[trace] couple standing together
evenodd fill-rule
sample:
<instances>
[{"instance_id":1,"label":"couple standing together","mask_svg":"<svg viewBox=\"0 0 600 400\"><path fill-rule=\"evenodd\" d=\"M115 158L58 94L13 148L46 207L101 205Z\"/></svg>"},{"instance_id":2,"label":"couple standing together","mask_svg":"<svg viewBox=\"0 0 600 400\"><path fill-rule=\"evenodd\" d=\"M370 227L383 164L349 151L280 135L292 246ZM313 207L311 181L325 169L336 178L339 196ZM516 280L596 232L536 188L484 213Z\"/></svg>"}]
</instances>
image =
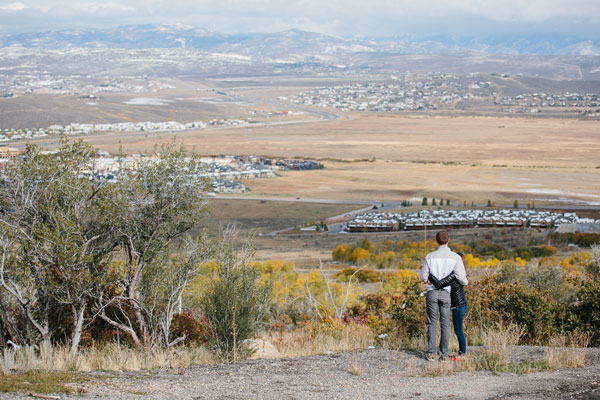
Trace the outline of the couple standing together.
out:
<instances>
[{"instance_id":1,"label":"couple standing together","mask_svg":"<svg viewBox=\"0 0 600 400\"><path fill-rule=\"evenodd\" d=\"M450 335L450 313L452 312L453 327L459 343L459 355L464 355L466 351L466 342L463 329L463 319L467 309L467 302L463 287L468 283L462 254L451 251L449 247L449 234L445 231L441 231L436 234L436 241L439 246L437 250L428 254L423 263L420 275L421 280L426 283L427 288L426 301L428 327L427 332L428 345L427 354L428 360L434 361L436 354L436 341L438 316L441 320L441 337L438 351L440 362L448 359L448 347Z\"/></svg>"}]
</instances>

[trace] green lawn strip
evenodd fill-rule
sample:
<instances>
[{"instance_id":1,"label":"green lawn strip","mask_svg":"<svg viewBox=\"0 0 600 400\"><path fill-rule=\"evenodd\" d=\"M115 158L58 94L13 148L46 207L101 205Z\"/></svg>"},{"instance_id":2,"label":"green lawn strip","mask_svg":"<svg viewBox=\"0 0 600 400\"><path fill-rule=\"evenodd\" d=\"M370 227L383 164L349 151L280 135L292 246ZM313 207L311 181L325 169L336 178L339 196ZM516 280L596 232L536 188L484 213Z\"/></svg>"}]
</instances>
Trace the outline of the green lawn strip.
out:
<instances>
[{"instance_id":1,"label":"green lawn strip","mask_svg":"<svg viewBox=\"0 0 600 400\"><path fill-rule=\"evenodd\" d=\"M71 372L31 370L23 373L5 374L0 371L0 392L21 392L46 394L67 393L82 393L86 391L82 388L77 388L67 384L76 384L88 381L90 379L80 374Z\"/></svg>"}]
</instances>

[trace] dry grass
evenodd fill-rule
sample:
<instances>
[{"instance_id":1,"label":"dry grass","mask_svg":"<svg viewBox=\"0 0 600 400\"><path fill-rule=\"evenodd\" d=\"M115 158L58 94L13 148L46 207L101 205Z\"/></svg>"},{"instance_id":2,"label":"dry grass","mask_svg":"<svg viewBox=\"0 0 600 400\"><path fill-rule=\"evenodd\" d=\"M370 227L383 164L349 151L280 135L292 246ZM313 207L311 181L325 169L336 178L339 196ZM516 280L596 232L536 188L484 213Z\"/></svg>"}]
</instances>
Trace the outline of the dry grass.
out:
<instances>
[{"instance_id":1,"label":"dry grass","mask_svg":"<svg viewBox=\"0 0 600 400\"><path fill-rule=\"evenodd\" d=\"M519 371L520 365L512 364L510 360L513 348L517 345L523 333L522 329L513 323L506 326L500 324L483 332L482 337L485 346L480 350L472 351L469 355L456 362L435 363L427 368L426 374L435 376L464 371L477 371L482 370L494 372L494 373L507 371L516 372L532 372L530 371Z\"/></svg>"},{"instance_id":2,"label":"dry grass","mask_svg":"<svg viewBox=\"0 0 600 400\"><path fill-rule=\"evenodd\" d=\"M296 357L338 352L352 351L366 348L374 343L373 333L368 327L361 325L354 325L345 325L331 329L319 329L303 328L288 332L275 332L264 338L273 343L280 353L282 357Z\"/></svg>"},{"instance_id":3,"label":"dry grass","mask_svg":"<svg viewBox=\"0 0 600 400\"><path fill-rule=\"evenodd\" d=\"M322 159L326 167L323 171L287 172L279 179L255 180L249 184L255 194L274 196L295 196L338 199L364 199L403 200L408 197L425 195L460 201L484 202L489 198L510 203L515 199L573 197L591 201L599 196L600 178L597 155L600 150L598 122L569 119L551 119L476 117L419 117L361 114L349 119L285 126L257 127L250 132L243 128L180 133L177 138L201 154L266 154L283 157L304 157ZM159 138L130 135L120 139L125 151L134 153L152 148ZM92 144L109 151L117 151L119 140L114 136L85 138ZM374 156L377 161L349 163L326 160L371 160Z\"/></svg>"},{"instance_id":4,"label":"dry grass","mask_svg":"<svg viewBox=\"0 0 600 400\"><path fill-rule=\"evenodd\" d=\"M68 348L58 347L43 347L39 352L32 348L23 348L18 350L6 349L0 355L0 373L9 374L19 371L127 371L134 371L158 369L169 369L180 372L190 365L213 363L220 361L206 347L179 347L167 350L156 348L141 350L114 345L107 345L101 348L96 347L84 349L74 356L70 354ZM294 357L337 352L351 351L365 348L374 343L372 331L366 326L341 324L333 327L310 327L298 329L290 332L273 333L263 338L274 344L283 357Z\"/></svg>"},{"instance_id":5,"label":"dry grass","mask_svg":"<svg viewBox=\"0 0 600 400\"><path fill-rule=\"evenodd\" d=\"M590 345L590 337L587 333L575 331L569 334L560 334L550 340L550 345L546 350L542 358L525 360L517 362L511 360L513 351L517 345L523 332L517 325L511 324L507 326L500 325L493 329L483 332L484 348L471 351L468 355L456 362L434 363L427 368L425 374L435 376L445 375L465 371L489 371L493 373L508 372L522 374L562 368L579 368L584 367L587 353L586 347Z\"/></svg>"},{"instance_id":6,"label":"dry grass","mask_svg":"<svg viewBox=\"0 0 600 400\"><path fill-rule=\"evenodd\" d=\"M45 393L72 391L72 387L64 383L79 382L81 378L76 372L95 371L134 371L158 369L168 369L182 373L187 366L219 362L205 347L182 347L170 350L152 349L145 351L114 345L102 347L85 349L75 356L71 356L67 348L44 348L39 353L31 348L4 351L0 356L0 376L5 382L0 387L0 391L30 390ZM579 368L585 366L586 348L590 342L589 334L578 332L559 335L551 339L550 344L541 358L513 361L513 353L523 332L516 324L498 326L483 332L482 338L484 345L480 348L472 348L468 355L454 362L437 362L428 364L425 371L415 368L415 375L439 376L465 371L478 371L528 373L561 368ZM277 347L280 357L287 358L361 350L376 344L373 332L367 326L351 324L334 324L330 325L310 325L290 331L272 332L262 338ZM390 348L404 348L422 350L426 345L425 337L406 339L391 337L379 345ZM360 376L361 370L356 353L353 352L347 372ZM54 387L45 379L34 379L33 386L28 374L35 374L41 372L45 374L56 374Z\"/></svg>"},{"instance_id":7,"label":"dry grass","mask_svg":"<svg viewBox=\"0 0 600 400\"><path fill-rule=\"evenodd\" d=\"M222 226L235 223L237 228L244 232L249 230L259 233L266 233L296 226L300 227L306 224L317 223L330 217L335 216L359 209L364 208L364 205L340 204L309 203L293 201L251 200L244 200L222 199L216 198L211 201L210 206L212 210L210 219L211 227L215 232ZM252 186L252 180L246 183Z\"/></svg>"},{"instance_id":8,"label":"dry grass","mask_svg":"<svg viewBox=\"0 0 600 400\"><path fill-rule=\"evenodd\" d=\"M205 347L180 347L168 350L159 349L139 350L116 345L108 345L101 348L92 347L84 349L74 356L70 354L68 348L58 347L44 347L38 352L32 348L24 348L17 350L6 349L0 356L0 372L9 373L13 371L49 370L56 371L95 371L99 370L112 371L135 371L162 368L171 369L180 371L191 365L198 364L211 363L216 361L214 357Z\"/></svg>"},{"instance_id":9,"label":"dry grass","mask_svg":"<svg viewBox=\"0 0 600 400\"><path fill-rule=\"evenodd\" d=\"M586 355L587 353L586 347L590 345L590 337L589 333L576 331L569 334L561 334L555 337L550 340L549 347L546 351L545 358L546 363L552 368L579 368L585 366Z\"/></svg>"},{"instance_id":10,"label":"dry grass","mask_svg":"<svg viewBox=\"0 0 600 400\"><path fill-rule=\"evenodd\" d=\"M361 369L357 358L356 353L353 353L351 359L349 370L349 372L353 375L357 376L361 375Z\"/></svg>"}]
</instances>

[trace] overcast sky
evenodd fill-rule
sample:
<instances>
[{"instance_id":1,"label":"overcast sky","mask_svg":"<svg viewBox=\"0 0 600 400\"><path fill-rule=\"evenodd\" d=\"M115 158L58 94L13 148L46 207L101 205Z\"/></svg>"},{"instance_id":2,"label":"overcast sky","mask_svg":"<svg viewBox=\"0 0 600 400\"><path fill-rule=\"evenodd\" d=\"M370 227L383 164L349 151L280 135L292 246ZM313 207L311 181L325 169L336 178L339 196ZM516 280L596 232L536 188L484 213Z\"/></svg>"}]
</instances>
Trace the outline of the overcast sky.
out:
<instances>
[{"instance_id":1,"label":"overcast sky","mask_svg":"<svg viewBox=\"0 0 600 400\"><path fill-rule=\"evenodd\" d=\"M100 28L143 23L166 24L183 24L220 32L235 33L275 32L294 28L348 37L354 36L383 37L409 33L423 35L462 35L467 36L517 34L572 34L597 40L600 36L600 0L121 0L100 1L96 0L0 0L0 34L4 34L86 27Z\"/></svg>"}]
</instances>

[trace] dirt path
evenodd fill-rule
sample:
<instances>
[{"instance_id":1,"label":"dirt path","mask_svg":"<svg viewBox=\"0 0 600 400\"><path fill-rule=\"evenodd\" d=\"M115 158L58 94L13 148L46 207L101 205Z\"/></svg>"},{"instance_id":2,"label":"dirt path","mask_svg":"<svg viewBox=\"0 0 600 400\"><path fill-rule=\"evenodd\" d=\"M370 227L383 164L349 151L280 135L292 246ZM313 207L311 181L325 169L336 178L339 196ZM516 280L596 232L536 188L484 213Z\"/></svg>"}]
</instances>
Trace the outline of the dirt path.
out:
<instances>
[{"instance_id":1,"label":"dirt path","mask_svg":"<svg viewBox=\"0 0 600 400\"><path fill-rule=\"evenodd\" d=\"M334 354L291 359L280 359L245 361L232 365L224 364L195 366L183 371L161 371L134 373L107 373L100 373L101 378L85 384L86 393L82 395L64 396L60 398L87 399L288 399L409 399L415 398L430 399L451 397L455 399L600 399L600 349L591 349L588 354L588 366L578 369L566 369L521 375L505 373L496 375L485 372L467 372L443 376L426 376L426 369L433 364L424 360L421 354L404 350L398 351L378 349L352 353ZM543 355L543 348L518 348L519 358L533 360ZM29 397L12 394L0 394L0 398L13 399Z\"/></svg>"}]
</instances>

